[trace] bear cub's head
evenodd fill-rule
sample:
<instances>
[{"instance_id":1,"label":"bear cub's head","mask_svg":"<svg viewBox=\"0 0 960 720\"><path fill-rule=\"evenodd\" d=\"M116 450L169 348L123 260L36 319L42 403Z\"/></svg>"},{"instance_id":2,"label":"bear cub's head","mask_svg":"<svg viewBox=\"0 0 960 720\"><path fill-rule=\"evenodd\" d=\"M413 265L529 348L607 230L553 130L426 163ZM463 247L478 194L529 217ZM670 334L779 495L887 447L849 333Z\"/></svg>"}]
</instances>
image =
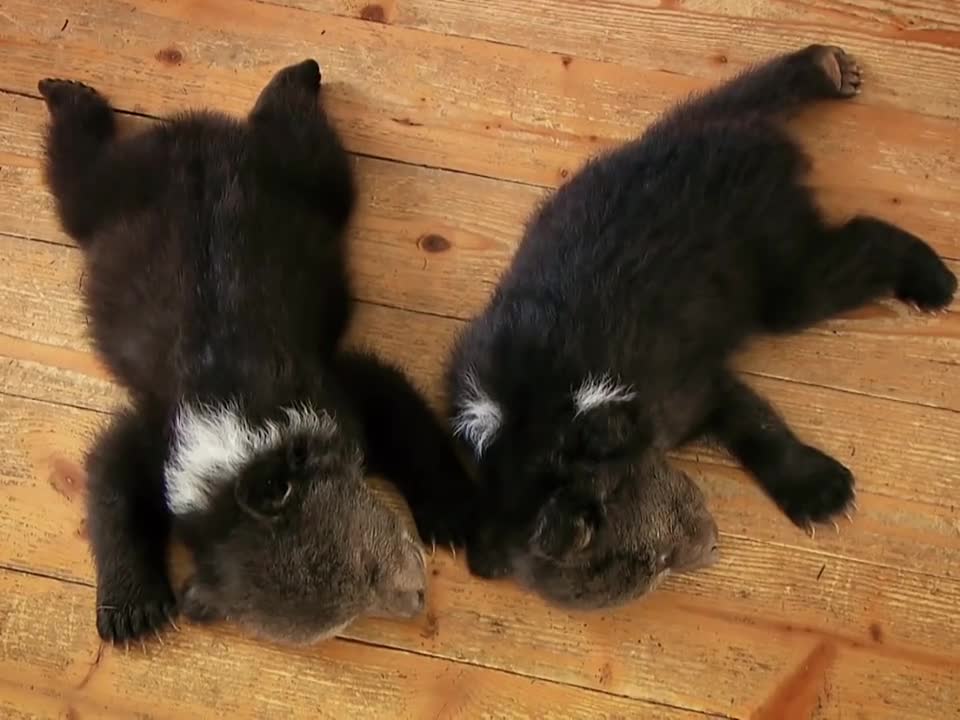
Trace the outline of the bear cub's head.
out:
<instances>
[{"instance_id":1,"label":"bear cub's head","mask_svg":"<svg viewBox=\"0 0 960 720\"><path fill-rule=\"evenodd\" d=\"M410 618L423 608L426 584L425 557L419 541L405 529L402 519L379 499L365 481L361 450L331 414L304 406L285 408L279 415L251 420L234 406L212 408L187 405L179 407L166 474L166 496L179 533L195 555L196 571L181 599L183 613L193 621L230 620L269 640L305 645L329 637L363 613Z\"/></svg>"},{"instance_id":2,"label":"bear cub's head","mask_svg":"<svg viewBox=\"0 0 960 720\"><path fill-rule=\"evenodd\" d=\"M699 488L687 475L668 462L647 417L646 407L631 389L617 384L609 376L588 377L578 385L556 383L560 390L550 394L543 383L528 386L525 378L511 386L508 378L495 376L483 385L471 367L453 378L453 426L456 435L473 453L489 496L490 517L480 524L467 554L472 571L484 577L513 576L551 602L566 607L585 609L616 606L648 593L669 573L687 572L712 564L718 555L718 530Z\"/></svg>"},{"instance_id":3,"label":"bear cub's head","mask_svg":"<svg viewBox=\"0 0 960 720\"><path fill-rule=\"evenodd\" d=\"M514 547L510 563L518 579L552 603L568 608L591 609L618 606L652 591L668 574L688 572L714 564L718 554L718 530L699 487L686 475L652 450L643 459L613 467L596 467L590 476L588 490L573 482L554 493L540 509L525 542Z\"/></svg>"}]
</instances>

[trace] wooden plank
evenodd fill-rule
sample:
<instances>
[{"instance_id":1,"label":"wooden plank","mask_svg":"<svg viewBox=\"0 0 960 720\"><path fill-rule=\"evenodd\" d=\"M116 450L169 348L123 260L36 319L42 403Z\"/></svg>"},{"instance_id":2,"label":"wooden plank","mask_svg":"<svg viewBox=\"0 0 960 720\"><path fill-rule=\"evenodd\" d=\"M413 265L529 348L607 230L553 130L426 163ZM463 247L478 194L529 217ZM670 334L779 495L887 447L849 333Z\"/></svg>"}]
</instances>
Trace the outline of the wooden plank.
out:
<instances>
[{"instance_id":1,"label":"wooden plank","mask_svg":"<svg viewBox=\"0 0 960 720\"><path fill-rule=\"evenodd\" d=\"M937 575L956 576L960 571L960 550L952 508L960 499L955 481L956 448L960 443L960 421L955 413L928 414L923 409L891 402L877 407L871 400L773 381L757 381L762 391L772 396L801 434L846 461L858 476L864 500L858 527L861 537L823 535L809 545L817 549L886 564L903 565ZM40 288L11 297L0 296L0 307L11 309L0 320L5 332L22 317L34 317L33 307L41 316L31 323L45 329L40 337L62 346L8 337L0 338L0 356L7 358L0 380L8 392L107 411L123 396L107 382L104 370L87 355L87 344L72 308L49 304L44 299L55 295ZM386 308L362 306L353 340L371 342L380 352L405 364L436 405L440 403L439 374L448 347L459 326L455 321L425 317ZM709 464L703 480L722 527L730 532L788 544L807 543L724 457L707 449L692 449L683 456ZM64 268L68 265L48 259L46 253L71 253L67 249L16 241L24 250L11 251L6 262L13 280L29 276L36 284L50 268ZM15 261L36 249L44 260L22 265ZM883 438L898 438L893 444Z\"/></svg>"},{"instance_id":2,"label":"wooden plank","mask_svg":"<svg viewBox=\"0 0 960 720\"><path fill-rule=\"evenodd\" d=\"M851 466L866 497L857 520L857 536L824 534L809 542L770 505L726 456L704 446L679 452L689 471L703 483L722 527L729 533L794 545L801 544L827 553L844 555L950 577L960 577L960 527L953 512L958 498L951 466L956 463L955 452L950 449L957 436L955 415L939 414L927 418L922 410L896 408L894 416L878 425L872 417L890 418L867 398L851 398L771 380L757 380L761 390L774 398L803 436L833 452ZM88 353L2 336L0 340L0 387L7 393L108 412L123 400L123 392L110 383L104 370ZM436 406L441 404L438 379L441 358L456 331L456 323L375 306L361 306L352 342L373 344L380 352L405 364ZM884 438L903 438L903 427L912 427L902 448ZM943 441L931 447L924 438L944 434Z\"/></svg>"},{"instance_id":3,"label":"wooden plank","mask_svg":"<svg viewBox=\"0 0 960 720\"><path fill-rule=\"evenodd\" d=\"M0 621L3 627L3 652L0 656L0 698L16 700L16 708L27 717L148 717L191 718L212 716L238 718L290 718L404 717L408 718L643 717L665 720L703 717L695 713L462 664L451 664L427 657L337 639L314 648L290 649L260 645L225 632L193 631L168 636L163 646L151 642L145 653L135 646L126 655L122 649L102 647L86 620L95 599L91 588L0 570Z\"/></svg>"},{"instance_id":4,"label":"wooden plank","mask_svg":"<svg viewBox=\"0 0 960 720\"><path fill-rule=\"evenodd\" d=\"M960 8L951 0L916 2L901 0L590 0L530 0L521 6L508 0L494 0L480 4L446 0L271 0L274 4L296 7L320 14L333 14L469 38L485 39L564 55L622 64L640 69L659 68L716 81L768 54L779 52L786 46L810 42L826 42L848 46L865 60L877 101L951 117L960 116L960 98L956 94L960 46ZM930 105L927 92L943 93Z\"/></svg>"},{"instance_id":5,"label":"wooden plank","mask_svg":"<svg viewBox=\"0 0 960 720\"><path fill-rule=\"evenodd\" d=\"M759 388L770 395L802 435L839 456L860 474L862 489L895 498L939 505L946 501L960 503L960 488L956 484L957 450L960 445L960 412L929 408L766 378L755 378ZM9 269L9 279L0 289L0 333L27 344L9 343L7 358L38 362L49 347L59 347L81 353L89 351L82 306L76 289L80 272L79 250L0 235L0 266ZM367 339L387 356L409 364L411 370L439 402L440 375L451 343L462 323L456 320L370 307L370 324L356 323L354 339ZM940 389L946 388L948 402L957 407L956 365L947 365ZM846 364L852 374L858 372L855 362L869 345L861 341L846 348ZM79 356L67 355L53 362L59 367L83 373ZM902 350L889 357L890 374L903 373L896 360ZM869 366L870 357L862 357L860 367ZM798 373L802 375L804 365L797 362ZM948 363L952 362L950 352L945 353ZM960 318L954 311L949 318Z\"/></svg>"},{"instance_id":6,"label":"wooden plank","mask_svg":"<svg viewBox=\"0 0 960 720\"><path fill-rule=\"evenodd\" d=\"M106 370L91 352L79 351L29 341L7 335L0 335L0 343L5 361L0 368L0 386L9 394L22 397L48 400L54 402L105 411L115 407L124 397L123 391L112 382Z\"/></svg>"},{"instance_id":7,"label":"wooden plank","mask_svg":"<svg viewBox=\"0 0 960 720\"><path fill-rule=\"evenodd\" d=\"M678 454L679 461L702 484L722 529L727 533L780 544L797 545L826 554L826 560L836 555L953 578L960 578L960 528L953 509L954 496L938 486L927 488L919 497L902 498L898 487L889 492L883 483L902 474L910 478L909 466L925 464L909 456L900 468L894 466L889 474L876 471L890 456L875 457L869 450L861 452L859 461L849 456L851 445L844 446L842 435L839 443L827 448L849 463L858 475L863 499L853 535L846 527L840 537L829 531L810 541L779 514L754 486L748 476L724 456L708 448L695 447ZM70 368L72 352L39 345L50 361L39 362L10 357L8 344L0 344L0 357L5 358L0 375L0 387L4 392L108 413L123 401L123 393L100 375L90 376ZM427 388L434 405L440 401L434 380L436 368L417 358L430 357L431 347L446 341L443 337L422 332L417 316L382 308L368 307L361 310L356 336L401 337L404 333L418 338L422 345L406 345L407 353L400 358L421 386ZM806 400L801 394L798 405L786 403L791 416L798 406L802 421ZM763 389L778 397L777 382ZM377 344L380 350L388 354L389 341ZM62 352L68 356L61 362L56 356ZM82 447L78 447L77 458L82 457Z\"/></svg>"},{"instance_id":8,"label":"wooden plank","mask_svg":"<svg viewBox=\"0 0 960 720\"><path fill-rule=\"evenodd\" d=\"M514 671L631 697L741 717L771 698L822 642L849 659L836 663L829 706L837 712L867 703L888 684L921 683L908 693L896 694L883 717L914 710L911 697L926 687L931 694L916 717L933 716L960 688L942 685L945 674L960 666L956 648L960 630L952 620L960 590L960 580L923 576L904 568L888 568L725 535L722 563L711 571L672 580L645 601L613 612L572 614L552 609L508 583L483 583L469 578L462 565L441 554L432 559L432 579L426 614L412 622L364 620L345 631L348 638L474 664ZM11 441L0 448L0 480L8 489L8 501L0 506L0 566L28 570L84 584L93 583L83 526L85 479L79 465L82 451L105 418L93 412L0 396L0 428ZM92 598L87 593L82 607L72 607L64 634L93 639ZM223 648L227 632L232 652L243 658L245 643L227 630L190 630L183 636ZM58 620L57 601L37 601L21 588L0 595L16 603L21 613L38 606ZM62 644L42 635L33 642L44 652ZM5 642L12 631L0 612ZM711 680L705 687L700 674L709 666ZM212 668L209 677L223 677L223 668ZM59 628L52 620L44 627Z\"/></svg>"},{"instance_id":9,"label":"wooden plank","mask_svg":"<svg viewBox=\"0 0 960 720\"><path fill-rule=\"evenodd\" d=\"M960 241L954 238L960 202L950 188L960 184L960 166L950 160L958 151L960 123L943 122L934 127L916 116L885 119L867 114L860 106L844 105L840 126L826 124L815 127L817 133L807 140L816 159L814 182L822 191L824 203L835 214L870 212L880 214L923 236L949 257L960 258ZM361 162L364 178L371 176L371 209L391 224L382 229L399 230L409 240L423 234L467 233L452 243L458 251L482 252L486 262L472 269L479 272L478 280L491 280L489 259L509 259L522 225L536 203L545 195L544 190L496 183L479 178L438 173L425 168L408 168L385 165L372 174ZM31 185L31 173L17 174L38 166L41 136L48 115L40 102L28 97L0 94L0 120L8 131L0 140L0 153L10 186ZM5 213L11 220L27 224L20 228L23 234L37 236L58 233L52 214L39 212L50 206L45 198L12 195ZM229 110L245 113L250 101L232 99ZM125 117L128 127L143 126L148 120ZM402 220L419 219L420 228L403 227ZM248 91L251 101L258 88ZM336 111L336 96L329 101ZM32 233L30 223L40 223ZM583 158L594 152L585 148ZM192 96L183 102L197 102ZM626 127L624 137L633 131Z\"/></svg>"},{"instance_id":10,"label":"wooden plank","mask_svg":"<svg viewBox=\"0 0 960 720\"><path fill-rule=\"evenodd\" d=\"M960 167L941 156L956 144L960 125L941 128L943 133L918 129L904 137L900 125L885 126L874 120L847 128L839 138L827 131L815 151L821 171L815 178L825 195L825 204L836 206L833 214L847 214L858 211L878 213L925 237L948 257L960 258L960 242L954 239L960 203L950 188L960 183ZM362 208L379 220L379 231L397 233L410 245L426 233L446 236L458 254L485 260L471 267L481 284L496 279L496 267L510 257L524 222L546 190L421 168L361 161L358 166L362 181L367 182L369 206ZM45 192L39 197L34 172L39 167L42 132L48 116L41 102L32 98L0 93L0 119L7 131L0 141L4 188L24 187L26 194L12 193L3 215L9 232L69 242L59 231ZM129 128L145 127L149 119L121 116L121 122ZM360 229L373 231L362 214ZM415 260L422 261L425 252L421 246ZM247 106L235 102L237 113ZM432 260L442 259L443 254L433 254Z\"/></svg>"},{"instance_id":11,"label":"wooden plank","mask_svg":"<svg viewBox=\"0 0 960 720\"><path fill-rule=\"evenodd\" d=\"M817 385L880 397L960 411L960 300L955 300L948 315L924 315L894 301L879 303L840 319L829 321L794 338L758 337L735 363L739 369L755 375ZM960 277L960 262L950 260L949 266Z\"/></svg>"},{"instance_id":12,"label":"wooden plank","mask_svg":"<svg viewBox=\"0 0 960 720\"><path fill-rule=\"evenodd\" d=\"M502 268L508 263L523 221L543 193L539 189L441 171L369 159L356 161L364 199L351 236L351 264L358 296L366 301L467 319L481 308ZM872 306L827 323L800 337L762 341L742 358L741 368L753 373L960 411L960 385L955 378L960 364L960 312L938 315L919 314L894 301ZM11 198L0 210L0 231L57 243L70 243L59 229L39 170L40 134L46 116L40 101L0 94L0 123L11 129L0 146L8 161L0 170L0 196ZM60 267L43 256L25 276L38 278ZM65 317L78 318L78 305ZM68 287L66 276L58 275L58 283ZM13 264L25 262L20 258L8 258ZM902 371L907 362L912 371ZM960 272L960 261L952 264Z\"/></svg>"},{"instance_id":13,"label":"wooden plank","mask_svg":"<svg viewBox=\"0 0 960 720\"><path fill-rule=\"evenodd\" d=\"M325 98L351 149L367 154L545 185L560 183L592 153L635 134L669 104L705 83L680 75L680 63L661 72L584 59L566 64L560 55L281 7L247 0L101 2L94 4L73 0L60 4L72 22L60 33L60 21L27 0L10 0L15 23L0 17L0 44L5 54L5 88L35 95L37 78L51 73L82 77L110 94L119 107L154 114L180 110L189 104L209 104L229 111L246 112L262 85L281 64L317 54L330 82ZM947 158L958 154L957 122L869 104L873 86L869 84L861 101L833 106L801 122L805 138L817 157L817 181L828 188L827 200L845 210L893 208L893 220L912 201L903 194L937 200L933 207L916 209L938 221L956 208L957 199L949 191L958 166ZM930 108L955 94L917 81L913 74L908 89L897 88L897 98L919 91L931 93L911 109ZM952 257L960 257L955 233L944 233ZM957 63L941 63L940 76L956 74ZM792 37L777 44L789 48L801 40ZM885 78L885 65L872 74ZM305 27L317 36L305 40ZM895 57L914 57L909 53L890 53ZM632 41L644 45L642 33Z\"/></svg>"}]
</instances>

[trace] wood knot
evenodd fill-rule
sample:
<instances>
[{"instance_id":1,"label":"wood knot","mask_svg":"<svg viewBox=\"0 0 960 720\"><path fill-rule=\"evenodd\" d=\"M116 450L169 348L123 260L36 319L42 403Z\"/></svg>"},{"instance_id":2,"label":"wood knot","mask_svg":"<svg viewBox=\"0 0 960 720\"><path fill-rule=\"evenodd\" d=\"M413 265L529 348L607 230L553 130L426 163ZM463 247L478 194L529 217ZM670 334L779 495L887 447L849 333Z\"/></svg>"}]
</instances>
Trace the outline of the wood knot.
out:
<instances>
[{"instance_id":1,"label":"wood knot","mask_svg":"<svg viewBox=\"0 0 960 720\"><path fill-rule=\"evenodd\" d=\"M362 8L359 15L361 19L372 22L382 23L386 23L386 15L382 6L377 4L368 4Z\"/></svg>"},{"instance_id":2,"label":"wood knot","mask_svg":"<svg viewBox=\"0 0 960 720\"><path fill-rule=\"evenodd\" d=\"M446 251L451 247L451 243L443 236L436 234L427 234L422 236L418 240L418 247L424 251L430 253L438 253Z\"/></svg>"},{"instance_id":3,"label":"wood knot","mask_svg":"<svg viewBox=\"0 0 960 720\"><path fill-rule=\"evenodd\" d=\"M71 501L85 490L87 480L85 472L75 464L61 458L53 458L51 462L51 471L49 477L50 484L58 494Z\"/></svg>"},{"instance_id":4,"label":"wood knot","mask_svg":"<svg viewBox=\"0 0 960 720\"><path fill-rule=\"evenodd\" d=\"M884 636L882 628L880 624L876 622L870 624L869 631L871 638L875 643L882 644L884 640Z\"/></svg>"},{"instance_id":5,"label":"wood knot","mask_svg":"<svg viewBox=\"0 0 960 720\"><path fill-rule=\"evenodd\" d=\"M170 47L158 51L155 56L160 63L167 65L180 65L183 61L183 53L175 47Z\"/></svg>"},{"instance_id":6,"label":"wood knot","mask_svg":"<svg viewBox=\"0 0 960 720\"><path fill-rule=\"evenodd\" d=\"M566 68L573 62L573 57L566 55L562 55L561 58L562 65Z\"/></svg>"},{"instance_id":7,"label":"wood knot","mask_svg":"<svg viewBox=\"0 0 960 720\"><path fill-rule=\"evenodd\" d=\"M726 54L721 53L721 54L716 55L714 59L716 63L721 64L728 64L728 58Z\"/></svg>"}]
</instances>

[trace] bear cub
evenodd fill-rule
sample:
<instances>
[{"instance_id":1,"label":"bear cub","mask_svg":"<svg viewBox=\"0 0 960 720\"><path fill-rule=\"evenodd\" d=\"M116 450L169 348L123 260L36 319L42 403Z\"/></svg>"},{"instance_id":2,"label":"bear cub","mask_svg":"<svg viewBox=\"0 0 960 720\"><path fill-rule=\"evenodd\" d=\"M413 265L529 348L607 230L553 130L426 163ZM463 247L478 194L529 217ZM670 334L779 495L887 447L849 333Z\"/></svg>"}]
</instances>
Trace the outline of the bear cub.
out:
<instances>
[{"instance_id":1,"label":"bear cub","mask_svg":"<svg viewBox=\"0 0 960 720\"><path fill-rule=\"evenodd\" d=\"M667 462L663 453L700 436L713 436L734 455L793 523L807 528L847 511L854 502L854 478L844 465L798 438L769 403L734 374L729 359L753 334L794 332L888 294L929 311L947 306L958 280L925 242L885 220L863 215L835 225L826 221L805 181L809 160L783 127L783 118L818 101L851 98L859 92L862 73L852 57L837 47L813 45L769 61L668 111L638 138L590 162L546 202L532 218L512 262L487 305L459 338L448 371L449 414L454 432L476 460L486 503L471 527L467 554L472 571L483 576L515 575L554 602L587 608L615 604L644 593L665 573L709 564L716 550L716 529L691 481Z\"/></svg>"},{"instance_id":2,"label":"bear cub","mask_svg":"<svg viewBox=\"0 0 960 720\"><path fill-rule=\"evenodd\" d=\"M423 547L364 483L365 471L385 474L408 499L422 537L444 543L458 534L436 507L456 507L458 483L469 483L450 437L403 374L368 353L350 353L339 347L351 315L343 236L355 203L353 166L323 108L319 65L311 59L277 72L244 121L209 111L187 112L129 137L118 137L114 113L99 92L77 82L49 79L38 84L51 116L46 145L46 175L63 227L84 251L86 272L84 291L94 345L118 381L129 391L131 403L98 438L88 457L90 537L97 571L97 627L102 639L123 643L161 629L182 609L193 620L232 619L260 636L303 644L329 636L364 612L410 617L423 607L426 578ZM167 574L166 554L171 530L184 540L196 559L196 572L177 600Z\"/></svg>"}]
</instances>

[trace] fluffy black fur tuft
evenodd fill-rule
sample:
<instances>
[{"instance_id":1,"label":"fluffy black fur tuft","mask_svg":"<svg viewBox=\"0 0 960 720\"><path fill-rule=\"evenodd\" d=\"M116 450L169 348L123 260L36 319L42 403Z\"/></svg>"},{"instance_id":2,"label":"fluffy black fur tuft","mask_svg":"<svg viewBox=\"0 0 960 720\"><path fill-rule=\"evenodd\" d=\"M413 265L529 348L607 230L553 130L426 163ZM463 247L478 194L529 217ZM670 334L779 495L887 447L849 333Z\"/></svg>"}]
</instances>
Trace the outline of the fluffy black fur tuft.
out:
<instances>
[{"instance_id":1,"label":"fluffy black fur tuft","mask_svg":"<svg viewBox=\"0 0 960 720\"><path fill-rule=\"evenodd\" d=\"M532 540L545 537L562 540L530 583L554 600L607 605L650 585L642 577L630 587L598 583L587 598L581 589L618 565L628 567L652 530L637 523L603 539L606 505L556 513L556 497L576 487L578 497L607 496L619 482L643 482L642 464L697 436L714 434L754 475L770 496L797 525L829 520L854 500L854 478L840 463L798 439L771 406L732 374L728 359L752 334L795 331L889 293L930 310L950 303L957 280L926 243L886 221L862 216L836 226L825 222L804 179L809 160L782 127L782 117L816 101L849 97L858 93L862 76L856 62L840 48L815 45L777 58L671 110L637 140L587 164L534 215L512 263L483 313L462 333L449 370L450 411L455 432L476 457L488 504L468 550L472 569L486 575L516 573L544 551ZM669 541L687 547L692 537L710 538L705 514ZM712 554L711 541L695 545Z\"/></svg>"},{"instance_id":2,"label":"fluffy black fur tuft","mask_svg":"<svg viewBox=\"0 0 960 720\"><path fill-rule=\"evenodd\" d=\"M170 528L181 534L194 553L198 570L181 597L183 610L197 621L230 617L271 638L304 643L329 635L364 611L406 616L422 608L426 581L422 548L363 482L363 455L410 496L421 534L448 539L453 535L422 491L423 473L443 473L452 484L468 481L447 434L402 374L367 355L336 355L351 313L342 239L355 202L351 163L323 110L318 63L309 60L277 72L244 122L211 112L186 113L133 137L117 138L112 108L95 90L73 81L45 80L38 85L52 116L47 141L47 177L64 227L85 250L88 279L84 286L95 345L119 381L130 391L133 407L117 417L90 454L90 527L98 581L98 628L103 639L124 642L162 627L177 609L164 562Z\"/></svg>"}]
</instances>

